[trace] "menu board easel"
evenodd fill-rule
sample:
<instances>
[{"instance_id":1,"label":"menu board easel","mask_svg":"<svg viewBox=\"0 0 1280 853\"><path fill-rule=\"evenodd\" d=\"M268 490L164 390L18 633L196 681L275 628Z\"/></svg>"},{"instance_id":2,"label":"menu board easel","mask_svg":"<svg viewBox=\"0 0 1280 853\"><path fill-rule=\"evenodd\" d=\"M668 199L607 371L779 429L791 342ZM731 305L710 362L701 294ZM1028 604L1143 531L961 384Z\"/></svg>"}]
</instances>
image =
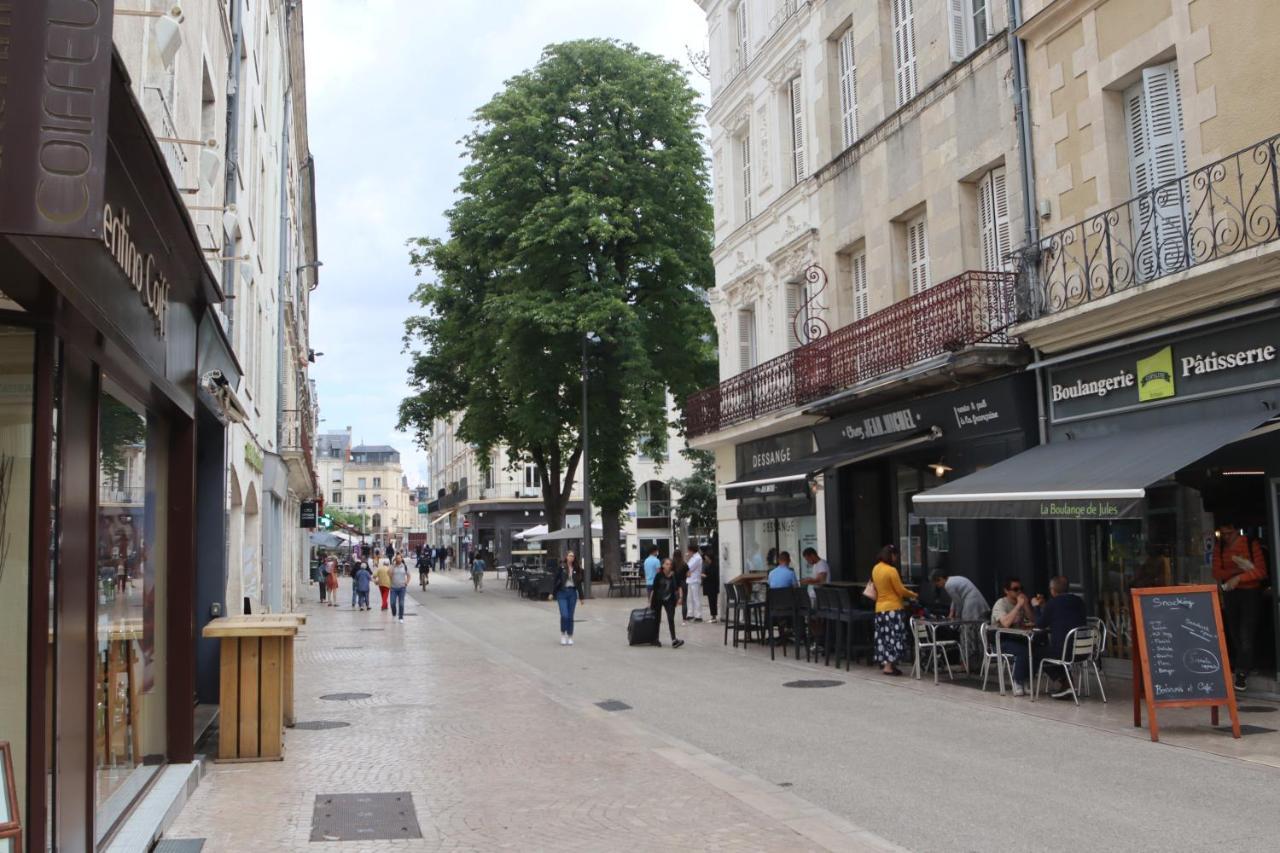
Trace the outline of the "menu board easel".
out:
<instances>
[{"instance_id":1,"label":"menu board easel","mask_svg":"<svg viewBox=\"0 0 1280 853\"><path fill-rule=\"evenodd\" d=\"M1219 706L1226 705L1231 719L1233 737L1240 738L1241 734L1230 664L1224 636L1217 585L1187 586L1132 589L1132 618L1137 649L1134 655L1134 726L1142 727L1142 702L1147 706L1151 739L1159 740L1157 708L1185 708L1207 706L1211 708L1211 725L1219 725Z\"/></svg>"}]
</instances>

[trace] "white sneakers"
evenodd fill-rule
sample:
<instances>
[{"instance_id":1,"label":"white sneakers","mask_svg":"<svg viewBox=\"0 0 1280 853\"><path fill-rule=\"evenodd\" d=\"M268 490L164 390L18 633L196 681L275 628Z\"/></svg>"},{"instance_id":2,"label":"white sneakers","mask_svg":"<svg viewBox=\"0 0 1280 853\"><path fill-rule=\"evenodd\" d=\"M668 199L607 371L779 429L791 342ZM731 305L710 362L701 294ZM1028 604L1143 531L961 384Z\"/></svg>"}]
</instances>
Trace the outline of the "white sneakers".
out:
<instances>
[{"instance_id":1,"label":"white sneakers","mask_svg":"<svg viewBox=\"0 0 1280 853\"><path fill-rule=\"evenodd\" d=\"M1025 690L1022 684L1019 683L1014 685L1012 693L1013 697L1022 697L1027 695Z\"/></svg>"},{"instance_id":2,"label":"white sneakers","mask_svg":"<svg viewBox=\"0 0 1280 853\"><path fill-rule=\"evenodd\" d=\"M567 644L571 646L574 645L574 641L572 636L567 637Z\"/></svg>"},{"instance_id":3,"label":"white sneakers","mask_svg":"<svg viewBox=\"0 0 1280 853\"><path fill-rule=\"evenodd\" d=\"M572 637L567 634L562 633L560 640L560 645L573 645L573 641Z\"/></svg>"}]
</instances>

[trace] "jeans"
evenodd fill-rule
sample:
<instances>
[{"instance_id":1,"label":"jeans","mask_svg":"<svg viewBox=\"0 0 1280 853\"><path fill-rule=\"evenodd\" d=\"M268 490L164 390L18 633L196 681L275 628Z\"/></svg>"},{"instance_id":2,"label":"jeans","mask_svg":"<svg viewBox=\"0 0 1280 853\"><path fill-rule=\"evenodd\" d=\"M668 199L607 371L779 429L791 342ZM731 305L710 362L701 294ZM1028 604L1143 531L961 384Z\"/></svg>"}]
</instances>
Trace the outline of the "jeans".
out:
<instances>
[{"instance_id":1,"label":"jeans","mask_svg":"<svg viewBox=\"0 0 1280 853\"><path fill-rule=\"evenodd\" d=\"M555 594L559 608L560 616L560 629L562 634L573 635L574 629L574 615L578 598L577 588L565 587Z\"/></svg>"},{"instance_id":2,"label":"jeans","mask_svg":"<svg viewBox=\"0 0 1280 853\"><path fill-rule=\"evenodd\" d=\"M393 588L390 589L390 604L393 617L397 616L403 619L407 588Z\"/></svg>"},{"instance_id":3,"label":"jeans","mask_svg":"<svg viewBox=\"0 0 1280 853\"><path fill-rule=\"evenodd\" d=\"M702 583L700 582L689 582L687 585L687 610L689 617L700 621L703 617Z\"/></svg>"},{"instance_id":4,"label":"jeans","mask_svg":"<svg viewBox=\"0 0 1280 853\"><path fill-rule=\"evenodd\" d=\"M1224 592L1222 597L1232 666L1235 673L1246 674L1253 668L1253 648L1255 644L1263 601L1261 590L1255 589L1236 589Z\"/></svg>"},{"instance_id":5,"label":"jeans","mask_svg":"<svg viewBox=\"0 0 1280 853\"><path fill-rule=\"evenodd\" d=\"M357 599L359 606L368 610L369 604L369 590L357 592L352 594Z\"/></svg>"},{"instance_id":6,"label":"jeans","mask_svg":"<svg viewBox=\"0 0 1280 853\"><path fill-rule=\"evenodd\" d=\"M482 572L473 571L472 574L474 590L478 591L482 589L484 576Z\"/></svg>"}]
</instances>

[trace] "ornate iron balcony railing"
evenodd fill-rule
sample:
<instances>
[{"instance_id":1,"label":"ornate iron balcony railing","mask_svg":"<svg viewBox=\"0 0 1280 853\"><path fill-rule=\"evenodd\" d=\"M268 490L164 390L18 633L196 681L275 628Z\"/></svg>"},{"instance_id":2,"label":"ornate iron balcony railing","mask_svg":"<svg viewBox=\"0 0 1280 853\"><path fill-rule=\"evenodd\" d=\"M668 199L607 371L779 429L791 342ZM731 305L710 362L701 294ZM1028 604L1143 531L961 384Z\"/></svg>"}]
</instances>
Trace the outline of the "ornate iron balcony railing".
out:
<instances>
[{"instance_id":1,"label":"ornate iron balcony railing","mask_svg":"<svg viewBox=\"0 0 1280 853\"><path fill-rule=\"evenodd\" d=\"M1023 319L1034 319L1075 308L1196 266L1280 239L1280 176L1277 169L1280 156L1280 135L1275 135L1039 240L1037 258L1029 258L1022 275L1020 314Z\"/></svg>"},{"instance_id":2,"label":"ornate iron balcony railing","mask_svg":"<svg viewBox=\"0 0 1280 853\"><path fill-rule=\"evenodd\" d=\"M977 345L1016 346L1006 331L1014 319L1014 273L968 271L864 318L690 396L685 409L689 436L703 435L826 397L862 382L903 369L936 356Z\"/></svg>"}]
</instances>

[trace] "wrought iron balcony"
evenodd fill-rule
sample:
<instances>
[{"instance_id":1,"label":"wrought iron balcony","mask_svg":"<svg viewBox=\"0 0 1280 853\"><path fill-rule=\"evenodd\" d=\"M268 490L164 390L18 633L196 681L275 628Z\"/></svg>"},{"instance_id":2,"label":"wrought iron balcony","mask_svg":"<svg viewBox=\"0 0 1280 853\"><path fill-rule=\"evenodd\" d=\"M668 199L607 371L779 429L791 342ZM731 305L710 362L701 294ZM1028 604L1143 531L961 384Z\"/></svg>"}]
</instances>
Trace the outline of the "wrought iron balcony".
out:
<instances>
[{"instance_id":1,"label":"wrought iron balcony","mask_svg":"<svg viewBox=\"0 0 1280 853\"><path fill-rule=\"evenodd\" d=\"M763 416L812 402L877 377L898 371L937 356L979 345L1008 346L1017 344L1006 332L1014 319L1014 273L969 271L797 348L690 396L686 408L688 435L704 435Z\"/></svg>"},{"instance_id":2,"label":"wrought iron balcony","mask_svg":"<svg viewBox=\"0 0 1280 853\"><path fill-rule=\"evenodd\" d=\"M1280 152L1280 135L1276 135L1200 168L1068 228L1042 238L1037 252L1024 269L1020 315L1029 320L1069 310L1280 238L1280 179L1277 169Z\"/></svg>"},{"instance_id":3,"label":"wrought iron balcony","mask_svg":"<svg viewBox=\"0 0 1280 853\"><path fill-rule=\"evenodd\" d=\"M282 411L280 445L282 453L301 453L310 458L312 457L314 442L311 408L305 409L286 409Z\"/></svg>"}]
</instances>

